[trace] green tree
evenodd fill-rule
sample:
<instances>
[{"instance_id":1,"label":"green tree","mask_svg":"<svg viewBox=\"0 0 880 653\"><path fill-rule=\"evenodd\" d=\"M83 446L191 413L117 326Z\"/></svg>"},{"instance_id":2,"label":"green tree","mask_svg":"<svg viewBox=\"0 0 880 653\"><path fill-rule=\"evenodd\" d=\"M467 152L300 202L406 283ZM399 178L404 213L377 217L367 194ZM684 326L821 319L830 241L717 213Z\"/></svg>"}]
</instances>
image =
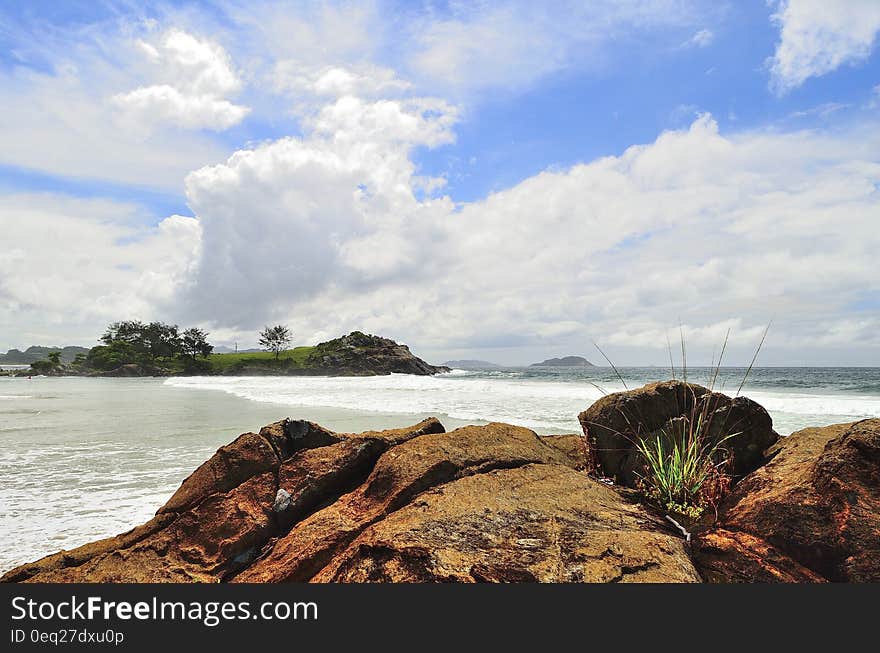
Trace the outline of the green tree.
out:
<instances>
[{"instance_id":1,"label":"green tree","mask_svg":"<svg viewBox=\"0 0 880 653\"><path fill-rule=\"evenodd\" d=\"M287 327L283 325L277 325L272 327L267 326L260 333L259 343L264 349L274 352L275 356L275 360L278 360L281 350L282 352L292 340L292 335Z\"/></svg>"},{"instance_id":2,"label":"green tree","mask_svg":"<svg viewBox=\"0 0 880 653\"><path fill-rule=\"evenodd\" d=\"M109 351L101 352L100 356L121 365L129 363L153 364L157 358L170 358L182 352L182 342L178 326L157 322L146 324L139 321L132 320L111 323L100 339Z\"/></svg>"},{"instance_id":3,"label":"green tree","mask_svg":"<svg viewBox=\"0 0 880 653\"><path fill-rule=\"evenodd\" d=\"M181 354L190 357L194 362L199 355L207 358L213 350L213 346L207 342L208 332L197 328L191 328L184 331L181 335Z\"/></svg>"},{"instance_id":4,"label":"green tree","mask_svg":"<svg viewBox=\"0 0 880 653\"><path fill-rule=\"evenodd\" d=\"M48 374L61 368L61 351L51 351L46 354L47 358L43 360L34 361L30 365L32 372L36 374Z\"/></svg>"}]
</instances>

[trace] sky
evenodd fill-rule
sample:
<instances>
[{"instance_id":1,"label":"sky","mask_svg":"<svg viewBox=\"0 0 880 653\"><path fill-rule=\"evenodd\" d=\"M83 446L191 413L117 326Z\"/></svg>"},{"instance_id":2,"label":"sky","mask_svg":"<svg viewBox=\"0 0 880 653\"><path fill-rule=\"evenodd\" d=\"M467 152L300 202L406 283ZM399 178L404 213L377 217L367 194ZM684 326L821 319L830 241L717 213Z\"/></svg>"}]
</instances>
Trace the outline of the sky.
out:
<instances>
[{"instance_id":1,"label":"sky","mask_svg":"<svg viewBox=\"0 0 880 653\"><path fill-rule=\"evenodd\" d=\"M618 365L663 365L683 337L691 364L709 364L729 333L726 364L746 364L770 323L759 365L880 365L880 3L875 0L599 0L580 2L244 2L38 1L0 4L0 350L31 345L94 345L108 323L124 319L158 320L208 329L215 345L253 346L264 324L287 323L297 344L313 344L356 329L394 338L432 362L463 358L521 365L560 355L582 355L601 363L594 342Z\"/></svg>"}]
</instances>

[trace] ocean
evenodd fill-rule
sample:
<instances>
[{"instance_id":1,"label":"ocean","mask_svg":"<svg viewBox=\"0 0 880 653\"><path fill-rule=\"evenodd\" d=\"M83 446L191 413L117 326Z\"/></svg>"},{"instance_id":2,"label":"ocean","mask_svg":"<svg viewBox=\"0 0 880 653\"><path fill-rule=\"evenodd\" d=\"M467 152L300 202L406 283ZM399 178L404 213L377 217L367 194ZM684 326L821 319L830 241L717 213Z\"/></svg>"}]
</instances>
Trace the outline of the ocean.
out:
<instances>
[{"instance_id":1,"label":"ocean","mask_svg":"<svg viewBox=\"0 0 880 653\"><path fill-rule=\"evenodd\" d=\"M432 377L399 375L355 378L295 377L191 377L162 379L26 378L0 377L0 530L0 570L102 537L117 534L149 519L194 468L239 434L288 416L315 421L334 430L348 432L403 426L435 414L450 429L469 423L500 421L527 426L542 434L578 432L577 414L604 394L670 377L664 368L620 368L623 383L610 368L523 368L459 371ZM880 416L880 368L755 368L742 392L768 408L777 431L786 435L801 428ZM724 368L715 387L735 394L745 369ZM706 384L709 368L689 369L690 381Z\"/></svg>"}]
</instances>

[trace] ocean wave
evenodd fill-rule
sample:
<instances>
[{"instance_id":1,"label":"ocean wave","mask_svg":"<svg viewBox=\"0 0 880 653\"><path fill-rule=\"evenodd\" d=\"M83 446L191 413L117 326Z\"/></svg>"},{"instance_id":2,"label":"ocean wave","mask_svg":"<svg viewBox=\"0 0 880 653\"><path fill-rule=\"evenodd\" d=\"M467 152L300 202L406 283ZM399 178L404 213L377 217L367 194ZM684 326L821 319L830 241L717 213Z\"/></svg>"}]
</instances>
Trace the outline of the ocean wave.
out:
<instances>
[{"instance_id":1,"label":"ocean wave","mask_svg":"<svg viewBox=\"0 0 880 653\"><path fill-rule=\"evenodd\" d=\"M34 397L30 395L0 395L0 401L9 400L27 399L31 399Z\"/></svg>"},{"instance_id":2,"label":"ocean wave","mask_svg":"<svg viewBox=\"0 0 880 653\"><path fill-rule=\"evenodd\" d=\"M623 390L620 384L606 383L600 389L589 382L570 382L509 378L492 378L485 375L446 374L430 377L399 375L368 377L184 377L167 379L164 384L176 387L220 391L253 401L305 407L320 407L394 414L438 414L469 421L502 421L540 429L556 429L574 432L579 430L577 415L604 394ZM880 415L880 396L791 393L772 393L756 391L746 394L765 407L784 424L797 423L785 417L794 415L856 418Z\"/></svg>"}]
</instances>

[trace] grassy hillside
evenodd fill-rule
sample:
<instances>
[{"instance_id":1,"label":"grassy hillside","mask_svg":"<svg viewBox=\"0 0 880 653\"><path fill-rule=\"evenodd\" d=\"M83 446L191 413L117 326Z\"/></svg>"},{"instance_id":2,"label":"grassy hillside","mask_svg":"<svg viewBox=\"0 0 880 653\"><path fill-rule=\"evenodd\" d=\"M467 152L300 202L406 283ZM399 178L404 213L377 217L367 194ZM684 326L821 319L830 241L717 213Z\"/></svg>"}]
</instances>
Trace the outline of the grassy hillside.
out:
<instances>
[{"instance_id":1,"label":"grassy hillside","mask_svg":"<svg viewBox=\"0 0 880 653\"><path fill-rule=\"evenodd\" d=\"M248 367L270 368L279 367L304 367L306 359L315 347L303 346L281 352L277 362L272 352L239 353L231 353L211 354L207 360L213 374L223 374Z\"/></svg>"}]
</instances>

